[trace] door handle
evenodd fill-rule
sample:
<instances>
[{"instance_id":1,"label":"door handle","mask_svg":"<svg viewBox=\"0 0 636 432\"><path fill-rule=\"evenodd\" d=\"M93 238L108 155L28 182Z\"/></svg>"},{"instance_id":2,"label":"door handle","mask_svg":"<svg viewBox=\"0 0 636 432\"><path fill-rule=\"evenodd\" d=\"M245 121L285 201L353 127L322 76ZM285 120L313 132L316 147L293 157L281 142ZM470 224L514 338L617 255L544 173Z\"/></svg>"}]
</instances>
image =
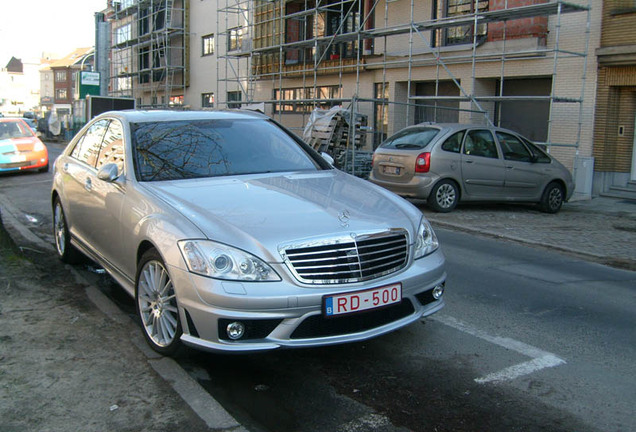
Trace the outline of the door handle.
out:
<instances>
[{"instance_id":1,"label":"door handle","mask_svg":"<svg viewBox=\"0 0 636 432\"><path fill-rule=\"evenodd\" d=\"M465 162L468 164L471 164L475 161L471 160L466 160Z\"/></svg>"},{"instance_id":2,"label":"door handle","mask_svg":"<svg viewBox=\"0 0 636 432\"><path fill-rule=\"evenodd\" d=\"M92 182L90 178L88 178L85 183L85 189L90 192L92 189Z\"/></svg>"}]
</instances>

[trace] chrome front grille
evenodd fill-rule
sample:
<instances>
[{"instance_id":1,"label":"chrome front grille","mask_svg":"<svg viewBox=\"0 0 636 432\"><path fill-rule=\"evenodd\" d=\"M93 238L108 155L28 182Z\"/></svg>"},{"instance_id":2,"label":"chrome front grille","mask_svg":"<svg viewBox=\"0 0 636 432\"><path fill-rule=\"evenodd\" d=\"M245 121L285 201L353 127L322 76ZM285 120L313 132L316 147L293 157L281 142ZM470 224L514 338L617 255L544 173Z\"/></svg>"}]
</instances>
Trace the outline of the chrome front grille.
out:
<instances>
[{"instance_id":1,"label":"chrome front grille","mask_svg":"<svg viewBox=\"0 0 636 432\"><path fill-rule=\"evenodd\" d=\"M405 231L400 230L315 241L292 245L281 248L281 254L290 269L299 281L312 284L329 284L358 282L377 278L397 271L405 267L408 261L408 236Z\"/></svg>"}]
</instances>

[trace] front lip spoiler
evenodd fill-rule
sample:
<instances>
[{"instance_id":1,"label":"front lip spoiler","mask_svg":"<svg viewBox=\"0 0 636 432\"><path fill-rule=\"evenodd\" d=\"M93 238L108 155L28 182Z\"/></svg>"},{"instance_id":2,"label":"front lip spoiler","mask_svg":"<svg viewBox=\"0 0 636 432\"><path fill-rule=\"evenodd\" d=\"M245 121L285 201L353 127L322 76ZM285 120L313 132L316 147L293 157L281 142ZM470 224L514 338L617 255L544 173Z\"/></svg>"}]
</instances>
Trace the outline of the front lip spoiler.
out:
<instances>
[{"instance_id":1,"label":"front lip spoiler","mask_svg":"<svg viewBox=\"0 0 636 432\"><path fill-rule=\"evenodd\" d=\"M284 340L271 338L258 342L232 343L231 342L225 343L213 342L205 340L185 334L181 335L181 341L186 345L202 350L212 352L242 353L267 351L282 348L308 348L364 341L399 329L415 322L442 309L446 305L443 298L429 308L423 308L408 316L380 327L357 333L326 337L307 339Z\"/></svg>"}]
</instances>

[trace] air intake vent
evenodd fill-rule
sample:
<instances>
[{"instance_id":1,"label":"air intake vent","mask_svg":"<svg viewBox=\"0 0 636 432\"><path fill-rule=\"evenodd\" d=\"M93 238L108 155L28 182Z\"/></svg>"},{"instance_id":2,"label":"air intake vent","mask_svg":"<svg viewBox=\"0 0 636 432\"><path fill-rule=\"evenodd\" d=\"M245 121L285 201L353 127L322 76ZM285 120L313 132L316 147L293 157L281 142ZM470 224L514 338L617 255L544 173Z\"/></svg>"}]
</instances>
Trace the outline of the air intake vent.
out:
<instances>
[{"instance_id":1,"label":"air intake vent","mask_svg":"<svg viewBox=\"0 0 636 432\"><path fill-rule=\"evenodd\" d=\"M408 262L408 237L405 231L400 230L340 238L329 239L285 247L281 251L284 260L299 281L312 284L331 284L350 283L374 279L397 271L403 268Z\"/></svg>"}]
</instances>

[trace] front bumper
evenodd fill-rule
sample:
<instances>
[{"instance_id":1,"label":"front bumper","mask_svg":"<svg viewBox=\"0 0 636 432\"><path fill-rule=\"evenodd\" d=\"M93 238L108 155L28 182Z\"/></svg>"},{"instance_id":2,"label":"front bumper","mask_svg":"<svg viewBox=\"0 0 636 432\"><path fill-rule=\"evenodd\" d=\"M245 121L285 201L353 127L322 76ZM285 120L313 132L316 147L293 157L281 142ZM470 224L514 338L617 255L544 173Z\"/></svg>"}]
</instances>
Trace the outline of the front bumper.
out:
<instances>
[{"instance_id":1,"label":"front bumper","mask_svg":"<svg viewBox=\"0 0 636 432\"><path fill-rule=\"evenodd\" d=\"M48 164L48 155L29 155L25 160L21 161L0 160L0 172L15 172L24 170L45 168Z\"/></svg>"},{"instance_id":2,"label":"front bumper","mask_svg":"<svg viewBox=\"0 0 636 432\"><path fill-rule=\"evenodd\" d=\"M431 293L434 287L444 284L446 277L443 254L439 249L433 254L413 262L404 270L380 279L360 283L341 285L304 286L290 279L282 266L276 269L284 277L283 281L275 283L241 283L220 281L198 276L172 267L171 274L178 298L180 315L183 331L182 342L193 347L210 351L242 352L270 350L280 348L312 347L366 340L401 328L441 309L444 305L443 297L437 300L433 298ZM322 296L356 291L385 286L398 282L402 284L402 302L388 307L338 317L324 318L322 311ZM243 338L233 341L228 338L225 329L227 324L238 320L246 325L247 331Z\"/></svg>"}]
</instances>

